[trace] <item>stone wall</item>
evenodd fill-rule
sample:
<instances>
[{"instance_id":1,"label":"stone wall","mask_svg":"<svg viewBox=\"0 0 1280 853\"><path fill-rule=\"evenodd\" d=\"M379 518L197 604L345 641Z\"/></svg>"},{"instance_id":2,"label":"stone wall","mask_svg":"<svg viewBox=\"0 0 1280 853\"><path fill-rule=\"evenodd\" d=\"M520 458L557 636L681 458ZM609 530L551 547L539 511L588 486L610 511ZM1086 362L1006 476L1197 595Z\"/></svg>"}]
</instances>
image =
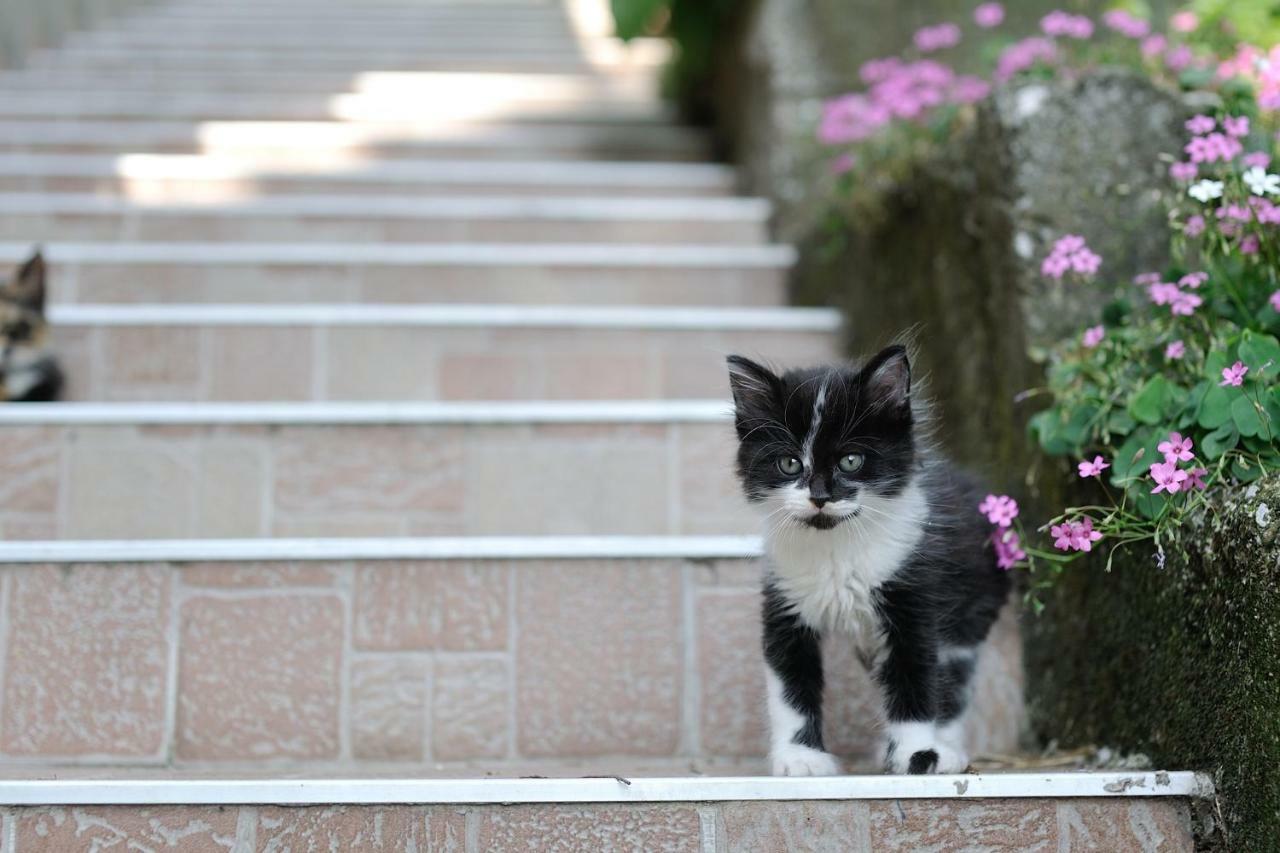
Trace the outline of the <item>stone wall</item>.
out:
<instances>
[{"instance_id":1,"label":"stone wall","mask_svg":"<svg viewBox=\"0 0 1280 853\"><path fill-rule=\"evenodd\" d=\"M0 68L17 67L34 50L56 44L64 35L73 31L85 29L149 0L0 0Z\"/></svg>"}]
</instances>

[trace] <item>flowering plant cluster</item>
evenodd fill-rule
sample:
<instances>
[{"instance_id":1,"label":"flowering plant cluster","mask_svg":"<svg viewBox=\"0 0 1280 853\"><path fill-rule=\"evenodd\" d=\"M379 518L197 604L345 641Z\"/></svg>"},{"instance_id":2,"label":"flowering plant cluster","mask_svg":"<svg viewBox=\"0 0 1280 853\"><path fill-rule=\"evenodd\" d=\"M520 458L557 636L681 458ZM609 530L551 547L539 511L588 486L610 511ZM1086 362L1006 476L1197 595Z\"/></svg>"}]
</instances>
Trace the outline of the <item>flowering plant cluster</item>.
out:
<instances>
[{"instance_id":1,"label":"flowering plant cluster","mask_svg":"<svg viewBox=\"0 0 1280 853\"><path fill-rule=\"evenodd\" d=\"M1257 92L1258 105L1267 110L1280 109L1280 45L1267 52L1248 44L1233 44L1233 53L1223 60L1210 47L1216 37L1231 29L1230 22L1206 22L1188 10L1171 16L1167 32L1156 32L1149 22L1120 8L1106 12L1098 19L1056 10L1039 19L1037 31L1018 38L1004 31L1006 8L999 2L982 2L966 20L942 22L919 29L902 53L870 60L860 68L860 88L825 102L816 138L830 153L836 198L864 217L874 215L879 187L902 178L921 157L969 123L974 113L973 105L985 99L993 87L1023 77L1045 78L1076 73L1102 63L1139 68L1156 80L1188 89L1211 89L1231 97L1243 89ZM975 34L983 34L983 49L966 53L987 58L981 73L963 73L959 68L967 61L947 56ZM1219 158L1231 150L1233 138L1225 127L1220 134L1205 134L1195 157Z\"/></svg>"},{"instance_id":2,"label":"flowering plant cluster","mask_svg":"<svg viewBox=\"0 0 1280 853\"><path fill-rule=\"evenodd\" d=\"M1100 323L1056 348L1050 356L1046 389L1053 405L1032 418L1031 431L1046 452L1077 459L1075 475L1095 484L1096 503L1067 509L1040 527L1052 546L1033 548L1027 532L1015 524L1011 535L996 528L996 558L1002 567L1024 566L1037 573L1035 586L1050 584L1063 565L1083 553L1104 548L1109 563L1117 547L1148 542L1162 566L1165 546L1178 538L1193 515L1215 511L1215 487L1246 484L1280 465L1280 178L1269 171L1276 149L1267 111L1254 108L1254 114L1197 115L1187 122L1187 144L1171 168L1175 188L1167 202L1172 233L1172 268L1138 275L1122 297L1102 306ZM1114 290L1098 281L1106 265L1078 235L1059 238L1044 259L1040 272L1089 300L1102 301ZM991 497L978 509L990 517ZM1010 557L1009 541L1019 554Z\"/></svg>"}]
</instances>

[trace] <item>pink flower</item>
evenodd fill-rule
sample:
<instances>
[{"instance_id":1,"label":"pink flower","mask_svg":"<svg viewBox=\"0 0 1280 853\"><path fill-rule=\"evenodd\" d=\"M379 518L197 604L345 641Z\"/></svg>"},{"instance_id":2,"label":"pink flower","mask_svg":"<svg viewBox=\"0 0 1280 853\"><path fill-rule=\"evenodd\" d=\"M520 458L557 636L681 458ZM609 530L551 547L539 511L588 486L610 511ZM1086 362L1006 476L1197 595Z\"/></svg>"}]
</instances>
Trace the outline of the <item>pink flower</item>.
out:
<instances>
[{"instance_id":1,"label":"pink flower","mask_svg":"<svg viewBox=\"0 0 1280 853\"><path fill-rule=\"evenodd\" d=\"M1072 532L1073 525L1069 522L1052 526L1050 531L1055 540L1054 547L1059 550L1071 550Z\"/></svg>"},{"instance_id":2,"label":"pink flower","mask_svg":"<svg viewBox=\"0 0 1280 853\"><path fill-rule=\"evenodd\" d=\"M973 103L984 100L991 93L991 84L985 80L971 75L964 75L956 78L950 92L950 99L952 103L962 104Z\"/></svg>"},{"instance_id":3,"label":"pink flower","mask_svg":"<svg viewBox=\"0 0 1280 853\"><path fill-rule=\"evenodd\" d=\"M1265 152L1259 151L1246 154L1242 159L1242 163L1247 167L1265 169L1269 167L1271 160L1271 156Z\"/></svg>"},{"instance_id":4,"label":"pink flower","mask_svg":"<svg viewBox=\"0 0 1280 853\"><path fill-rule=\"evenodd\" d=\"M1187 472L1177 468L1176 462L1167 462L1156 463L1149 466L1149 474L1157 485L1150 493L1154 494L1164 491L1173 494L1181 490L1188 477Z\"/></svg>"},{"instance_id":5,"label":"pink flower","mask_svg":"<svg viewBox=\"0 0 1280 853\"><path fill-rule=\"evenodd\" d=\"M1148 294L1152 302L1159 306L1170 304L1177 299L1181 292L1177 285L1169 283L1159 282L1148 287Z\"/></svg>"},{"instance_id":6,"label":"pink flower","mask_svg":"<svg viewBox=\"0 0 1280 853\"><path fill-rule=\"evenodd\" d=\"M1207 134L1213 131L1216 127L1216 121L1211 117L1202 114L1198 114L1185 122L1185 128L1191 133L1199 136Z\"/></svg>"},{"instance_id":7,"label":"pink flower","mask_svg":"<svg viewBox=\"0 0 1280 853\"><path fill-rule=\"evenodd\" d=\"M1055 538L1054 547L1059 550L1074 550L1084 552L1091 551L1093 543L1103 538L1101 532L1094 530L1092 519L1086 518L1082 521L1070 521L1051 527L1051 535Z\"/></svg>"},{"instance_id":8,"label":"pink flower","mask_svg":"<svg viewBox=\"0 0 1280 853\"><path fill-rule=\"evenodd\" d=\"M1136 275L1133 280L1134 284L1146 286L1159 283L1161 278L1160 274L1155 272L1149 272Z\"/></svg>"},{"instance_id":9,"label":"pink flower","mask_svg":"<svg viewBox=\"0 0 1280 853\"><path fill-rule=\"evenodd\" d=\"M979 512L986 515L989 522L1002 528L1007 528L1011 526L1012 520L1018 516L1019 510L1016 501L1006 495L997 496L990 493L978 507Z\"/></svg>"},{"instance_id":10,"label":"pink flower","mask_svg":"<svg viewBox=\"0 0 1280 853\"><path fill-rule=\"evenodd\" d=\"M857 162L855 156L850 153L844 153L833 159L829 165L829 168L832 174L838 175L846 173L855 168Z\"/></svg>"},{"instance_id":11,"label":"pink flower","mask_svg":"<svg viewBox=\"0 0 1280 853\"><path fill-rule=\"evenodd\" d=\"M1223 379L1218 385L1224 387L1228 386L1235 387L1241 386L1245 377L1250 369L1240 361L1236 361L1232 366L1222 369L1221 374Z\"/></svg>"},{"instance_id":12,"label":"pink flower","mask_svg":"<svg viewBox=\"0 0 1280 853\"><path fill-rule=\"evenodd\" d=\"M1167 360L1175 360L1180 359L1185 355L1186 349L1183 340L1177 340L1168 344L1165 349L1164 355Z\"/></svg>"},{"instance_id":13,"label":"pink flower","mask_svg":"<svg viewBox=\"0 0 1280 853\"><path fill-rule=\"evenodd\" d=\"M1015 530L1007 530L993 535L993 540L996 556L997 567L1006 570L1013 568L1016 563L1026 558L1026 553L1021 547L1019 537Z\"/></svg>"},{"instance_id":14,"label":"pink flower","mask_svg":"<svg viewBox=\"0 0 1280 853\"><path fill-rule=\"evenodd\" d=\"M1099 476L1106 469L1110 466L1101 455L1096 455L1092 461L1086 460L1078 462L1078 470L1080 478L1089 478Z\"/></svg>"},{"instance_id":15,"label":"pink flower","mask_svg":"<svg viewBox=\"0 0 1280 853\"><path fill-rule=\"evenodd\" d=\"M1194 137L1184 148L1192 163L1228 162L1243 152L1243 146L1236 138L1216 132L1207 135Z\"/></svg>"},{"instance_id":16,"label":"pink flower","mask_svg":"<svg viewBox=\"0 0 1280 853\"><path fill-rule=\"evenodd\" d=\"M1242 238L1239 246L1241 254L1248 256L1259 254L1260 246L1260 242L1259 237L1255 234L1247 234Z\"/></svg>"},{"instance_id":17,"label":"pink flower","mask_svg":"<svg viewBox=\"0 0 1280 853\"><path fill-rule=\"evenodd\" d=\"M1082 339L1082 345L1088 349L1096 348L1101 343L1105 336L1105 328L1101 325L1096 325L1085 330Z\"/></svg>"},{"instance_id":18,"label":"pink flower","mask_svg":"<svg viewBox=\"0 0 1280 853\"><path fill-rule=\"evenodd\" d=\"M1109 28L1123 36L1133 39L1140 39L1150 34L1150 25L1145 21L1123 10L1113 10L1103 14L1103 22Z\"/></svg>"},{"instance_id":19,"label":"pink flower","mask_svg":"<svg viewBox=\"0 0 1280 853\"><path fill-rule=\"evenodd\" d=\"M1189 469L1187 472L1189 482L1187 486L1188 489L1193 488L1199 490L1203 490L1208 487L1204 477L1208 475L1208 470L1202 467L1197 468Z\"/></svg>"},{"instance_id":20,"label":"pink flower","mask_svg":"<svg viewBox=\"0 0 1280 853\"><path fill-rule=\"evenodd\" d=\"M1240 116L1238 117L1227 117L1223 119L1222 124L1224 129L1229 136L1237 138L1247 136L1250 130L1250 119L1246 116Z\"/></svg>"},{"instance_id":21,"label":"pink flower","mask_svg":"<svg viewBox=\"0 0 1280 853\"><path fill-rule=\"evenodd\" d=\"M1005 13L1004 6L997 2L985 2L976 7L973 15L975 23L980 27L986 29L993 28L1000 25L1004 21Z\"/></svg>"},{"instance_id":22,"label":"pink flower","mask_svg":"<svg viewBox=\"0 0 1280 853\"><path fill-rule=\"evenodd\" d=\"M1038 37L1030 37L1015 43L1004 50L998 59L995 80L1003 82L1032 67L1039 62L1051 63L1057 59L1057 49L1052 40Z\"/></svg>"},{"instance_id":23,"label":"pink flower","mask_svg":"<svg viewBox=\"0 0 1280 853\"><path fill-rule=\"evenodd\" d=\"M1200 271L1185 275L1177 282L1181 286L1197 289L1210 278L1207 273Z\"/></svg>"},{"instance_id":24,"label":"pink flower","mask_svg":"<svg viewBox=\"0 0 1280 853\"><path fill-rule=\"evenodd\" d=\"M1041 19L1041 29L1047 36L1063 37L1081 40L1088 39L1093 35L1094 25L1088 17L1072 14L1059 10L1055 10Z\"/></svg>"},{"instance_id":25,"label":"pink flower","mask_svg":"<svg viewBox=\"0 0 1280 853\"><path fill-rule=\"evenodd\" d=\"M1194 55L1189 47L1185 45L1180 45L1168 51L1165 56L1165 63L1167 68L1175 73L1180 72L1190 66L1194 59Z\"/></svg>"},{"instance_id":26,"label":"pink flower","mask_svg":"<svg viewBox=\"0 0 1280 853\"><path fill-rule=\"evenodd\" d=\"M1158 444L1157 450L1163 454L1166 462L1189 461L1194 458L1193 443L1190 438L1184 438L1177 432L1172 432L1165 441Z\"/></svg>"},{"instance_id":27,"label":"pink flower","mask_svg":"<svg viewBox=\"0 0 1280 853\"><path fill-rule=\"evenodd\" d=\"M1198 168L1194 163L1186 162L1175 162L1170 166L1169 171L1170 176L1175 180L1187 182L1195 179L1198 175Z\"/></svg>"},{"instance_id":28,"label":"pink flower","mask_svg":"<svg viewBox=\"0 0 1280 853\"><path fill-rule=\"evenodd\" d=\"M1197 28L1199 23L1197 15L1193 12L1189 11L1183 11L1172 16L1170 23L1173 30L1182 33L1192 32Z\"/></svg>"},{"instance_id":29,"label":"pink flower","mask_svg":"<svg viewBox=\"0 0 1280 853\"><path fill-rule=\"evenodd\" d=\"M889 57L869 60L862 65L859 72L861 79L869 85L888 79L898 72L904 64L902 60L897 57Z\"/></svg>"},{"instance_id":30,"label":"pink flower","mask_svg":"<svg viewBox=\"0 0 1280 853\"><path fill-rule=\"evenodd\" d=\"M1100 268L1101 258L1087 247L1084 238L1078 235L1066 235L1056 242L1042 264L1041 270L1043 275L1056 280L1061 279L1069 270L1087 278L1093 276Z\"/></svg>"},{"instance_id":31,"label":"pink flower","mask_svg":"<svg viewBox=\"0 0 1280 853\"><path fill-rule=\"evenodd\" d=\"M1199 306L1203 304L1203 299L1197 295L1183 291L1179 291L1177 295L1170 304L1171 313L1176 316L1191 316Z\"/></svg>"},{"instance_id":32,"label":"pink flower","mask_svg":"<svg viewBox=\"0 0 1280 853\"><path fill-rule=\"evenodd\" d=\"M1167 39L1164 35L1158 34L1153 34L1143 39L1140 46L1141 53L1147 59L1153 58L1161 54L1165 49L1167 45Z\"/></svg>"},{"instance_id":33,"label":"pink flower","mask_svg":"<svg viewBox=\"0 0 1280 853\"><path fill-rule=\"evenodd\" d=\"M943 23L935 26L921 28L913 35L913 42L920 51L928 53L957 45L961 39L961 31L958 25L951 23Z\"/></svg>"},{"instance_id":34,"label":"pink flower","mask_svg":"<svg viewBox=\"0 0 1280 853\"><path fill-rule=\"evenodd\" d=\"M1195 237L1203 233L1206 227L1206 219L1201 215L1197 214L1188 218L1187 222L1184 226L1184 233L1189 237Z\"/></svg>"},{"instance_id":35,"label":"pink flower","mask_svg":"<svg viewBox=\"0 0 1280 853\"><path fill-rule=\"evenodd\" d=\"M1269 301L1271 307L1273 311L1280 313L1280 289L1271 294Z\"/></svg>"}]
</instances>

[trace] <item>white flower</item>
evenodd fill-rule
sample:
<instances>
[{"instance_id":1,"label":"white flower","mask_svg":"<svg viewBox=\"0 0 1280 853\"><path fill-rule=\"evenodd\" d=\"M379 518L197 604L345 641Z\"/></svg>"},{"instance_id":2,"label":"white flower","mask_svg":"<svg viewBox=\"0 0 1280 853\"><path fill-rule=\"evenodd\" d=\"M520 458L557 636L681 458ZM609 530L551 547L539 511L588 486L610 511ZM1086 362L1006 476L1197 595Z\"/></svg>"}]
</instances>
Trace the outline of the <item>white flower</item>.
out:
<instances>
[{"instance_id":1,"label":"white flower","mask_svg":"<svg viewBox=\"0 0 1280 853\"><path fill-rule=\"evenodd\" d=\"M1193 198L1203 203L1222 197L1224 190L1224 183L1220 181L1214 181L1205 179L1191 186L1188 190L1188 194Z\"/></svg>"},{"instance_id":2,"label":"white flower","mask_svg":"<svg viewBox=\"0 0 1280 853\"><path fill-rule=\"evenodd\" d=\"M1280 194L1280 175L1266 173L1265 169L1256 166L1250 168L1243 173L1243 179L1253 195L1258 196L1269 194L1273 195Z\"/></svg>"}]
</instances>

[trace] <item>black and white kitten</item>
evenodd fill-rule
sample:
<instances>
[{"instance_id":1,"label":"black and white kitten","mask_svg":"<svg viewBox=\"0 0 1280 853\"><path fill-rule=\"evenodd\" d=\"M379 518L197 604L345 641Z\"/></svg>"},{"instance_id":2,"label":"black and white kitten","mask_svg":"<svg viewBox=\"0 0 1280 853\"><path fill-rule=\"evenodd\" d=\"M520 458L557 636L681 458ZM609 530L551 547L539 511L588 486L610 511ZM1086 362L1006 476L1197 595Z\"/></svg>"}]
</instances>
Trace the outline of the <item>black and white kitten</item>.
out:
<instances>
[{"instance_id":1,"label":"black and white kitten","mask_svg":"<svg viewBox=\"0 0 1280 853\"><path fill-rule=\"evenodd\" d=\"M887 734L883 765L891 773L956 773L969 765L961 730L979 650L1006 599L1010 584L1008 574L996 567L976 484L919 440L919 408L912 405L910 364L905 348L892 345L857 370L841 366L792 371L781 375L738 355L728 358L739 440L738 469L748 499L766 510L763 630L773 775L832 775L841 772L837 760L824 750L822 724L823 671L819 641L827 632L846 636L882 691Z\"/></svg>"}]
</instances>

